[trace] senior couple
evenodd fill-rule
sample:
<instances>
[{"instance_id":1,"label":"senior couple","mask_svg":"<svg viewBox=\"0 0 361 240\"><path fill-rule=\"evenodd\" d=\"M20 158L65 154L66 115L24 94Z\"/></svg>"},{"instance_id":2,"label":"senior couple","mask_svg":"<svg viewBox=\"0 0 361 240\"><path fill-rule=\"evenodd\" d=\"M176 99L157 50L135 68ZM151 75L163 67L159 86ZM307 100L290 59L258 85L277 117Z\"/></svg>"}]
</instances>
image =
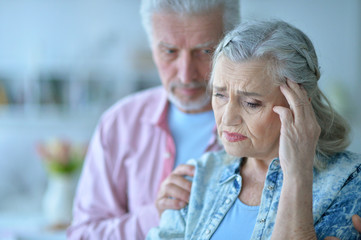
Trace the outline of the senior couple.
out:
<instances>
[{"instance_id":1,"label":"senior couple","mask_svg":"<svg viewBox=\"0 0 361 240\"><path fill-rule=\"evenodd\" d=\"M232 0L171 0L144 0L141 4L143 23L148 34L154 59L164 88L155 88L136 94L118 102L103 115L93 136L79 183L74 205L74 218L68 233L69 239L145 239L209 239L322 239L331 236L341 239L361 239L361 235L355 229L361 230L361 220L355 214L361 214L361 156L344 150L348 145L348 125L332 108L317 86L320 75L316 53L311 42L303 32L282 21L251 22L239 25L239 2ZM158 211L162 217L158 223Z\"/></svg>"}]
</instances>

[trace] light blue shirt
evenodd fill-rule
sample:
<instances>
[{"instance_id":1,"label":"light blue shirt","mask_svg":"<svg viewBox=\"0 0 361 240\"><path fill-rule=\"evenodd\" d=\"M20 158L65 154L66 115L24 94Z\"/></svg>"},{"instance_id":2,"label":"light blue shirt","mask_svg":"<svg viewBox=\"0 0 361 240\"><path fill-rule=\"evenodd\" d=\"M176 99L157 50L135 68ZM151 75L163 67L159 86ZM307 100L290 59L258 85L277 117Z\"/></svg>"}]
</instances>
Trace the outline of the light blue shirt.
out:
<instances>
[{"instance_id":1,"label":"light blue shirt","mask_svg":"<svg viewBox=\"0 0 361 240\"><path fill-rule=\"evenodd\" d=\"M146 239L195 239L199 240L210 239L237 198L241 189L242 178L239 174L240 160L225 160L228 156L223 150L221 152L211 152L204 154L199 160L191 160L190 163L196 166L189 203L186 207L180 210L167 210L162 213L159 227L151 229ZM327 159L322 159L325 163L325 169L321 171L314 169L313 174L313 215L315 231L318 239L323 239L327 236L335 236L341 239L361 239L361 234L354 229L351 218L353 214L361 214L361 155L346 151L337 154ZM251 238L251 240L270 239L274 227L283 181L283 175L278 157L271 162L268 169L261 198L261 202ZM236 235L233 239L239 239Z\"/></svg>"},{"instance_id":2,"label":"light blue shirt","mask_svg":"<svg viewBox=\"0 0 361 240\"><path fill-rule=\"evenodd\" d=\"M205 151L209 143L207 142L211 139L215 125L215 121L213 111L209 111L198 113L193 113L191 114L182 112L174 105L170 103L168 113L168 125L174 140L176 152L175 157L175 161L174 168L181 164L186 163L189 159L194 158L200 158Z\"/></svg>"},{"instance_id":3,"label":"light blue shirt","mask_svg":"<svg viewBox=\"0 0 361 240\"><path fill-rule=\"evenodd\" d=\"M251 238L258 214L259 206L249 206L243 203L237 198L234 202L232 206L218 227L213 235L212 234L211 240L219 240L232 239L237 238L237 240L248 240Z\"/></svg>"}]
</instances>

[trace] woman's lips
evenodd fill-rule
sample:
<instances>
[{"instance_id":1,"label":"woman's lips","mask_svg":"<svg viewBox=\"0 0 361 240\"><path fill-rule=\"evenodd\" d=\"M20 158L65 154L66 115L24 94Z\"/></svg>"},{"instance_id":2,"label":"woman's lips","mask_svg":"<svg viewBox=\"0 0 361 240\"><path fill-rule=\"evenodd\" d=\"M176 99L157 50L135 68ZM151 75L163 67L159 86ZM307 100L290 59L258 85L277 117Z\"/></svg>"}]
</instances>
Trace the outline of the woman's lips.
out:
<instances>
[{"instance_id":1,"label":"woman's lips","mask_svg":"<svg viewBox=\"0 0 361 240\"><path fill-rule=\"evenodd\" d=\"M242 141L246 139L247 139L247 137L241 134L233 132L223 131L223 133L224 137L228 140L226 141L233 142L237 142Z\"/></svg>"}]
</instances>

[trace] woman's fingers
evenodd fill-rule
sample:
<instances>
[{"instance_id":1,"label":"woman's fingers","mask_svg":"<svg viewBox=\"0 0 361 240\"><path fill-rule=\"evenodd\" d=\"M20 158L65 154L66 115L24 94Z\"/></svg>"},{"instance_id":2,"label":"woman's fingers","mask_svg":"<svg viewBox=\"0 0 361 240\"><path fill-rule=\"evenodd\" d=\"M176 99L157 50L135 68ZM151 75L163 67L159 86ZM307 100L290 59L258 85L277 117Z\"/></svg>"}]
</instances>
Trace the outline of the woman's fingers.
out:
<instances>
[{"instance_id":1,"label":"woman's fingers","mask_svg":"<svg viewBox=\"0 0 361 240\"><path fill-rule=\"evenodd\" d=\"M305 115L307 115L309 110L310 104L309 100L308 99L306 91L304 90L302 86L300 86L296 83L290 80L287 80L287 84L281 85L280 89L283 94L285 97L292 111L294 118L294 122L297 124L305 118Z\"/></svg>"},{"instance_id":2,"label":"woman's fingers","mask_svg":"<svg viewBox=\"0 0 361 240\"><path fill-rule=\"evenodd\" d=\"M273 111L277 113L279 115L282 125L283 126L285 127L291 125L293 122L293 115L290 109L285 107L279 106L274 106L273 109Z\"/></svg>"},{"instance_id":3,"label":"woman's fingers","mask_svg":"<svg viewBox=\"0 0 361 240\"><path fill-rule=\"evenodd\" d=\"M282 167L285 173L287 173L291 176L295 174L303 175L312 174L312 168L314 155L320 130L320 128L315 116L314 111L308 99L307 93L303 87L294 82L287 80L287 84L282 85L280 88L282 93L285 97L290 107L278 106L274 106L273 111L279 115L281 123L281 130L279 148L279 155ZM304 171L304 169L308 169L310 171ZM300 173L301 168L303 172Z\"/></svg>"},{"instance_id":4,"label":"woman's fingers","mask_svg":"<svg viewBox=\"0 0 361 240\"><path fill-rule=\"evenodd\" d=\"M306 90L298 84L292 81L287 79L287 84L281 85L280 89L283 94L288 102L293 118L293 123L296 128L302 129L303 134L307 135L310 137L318 138L320 131L320 127L317 121L315 113L312 107L310 99L307 94Z\"/></svg>"},{"instance_id":5,"label":"woman's fingers","mask_svg":"<svg viewBox=\"0 0 361 240\"><path fill-rule=\"evenodd\" d=\"M305 90L302 85L295 82L293 80L287 79L286 85L289 86L290 89L292 89L299 99L304 99L305 96L306 98L305 100L307 100L307 92Z\"/></svg>"}]
</instances>

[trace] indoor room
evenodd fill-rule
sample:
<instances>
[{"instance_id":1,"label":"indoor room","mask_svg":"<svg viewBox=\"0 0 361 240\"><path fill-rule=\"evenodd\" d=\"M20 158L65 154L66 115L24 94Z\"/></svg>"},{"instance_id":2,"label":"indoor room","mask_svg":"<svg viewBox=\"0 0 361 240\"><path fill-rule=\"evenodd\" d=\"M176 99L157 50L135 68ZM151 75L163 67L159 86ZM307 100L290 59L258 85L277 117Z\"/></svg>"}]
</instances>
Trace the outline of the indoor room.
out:
<instances>
[{"instance_id":1,"label":"indoor room","mask_svg":"<svg viewBox=\"0 0 361 240\"><path fill-rule=\"evenodd\" d=\"M129 95L161 84L139 13L140 1L98 0L85 1L3 0L0 4L0 239L8 240L33 239L55 240L66 239L66 230L72 218L72 203L88 146L103 113L119 100ZM351 127L351 143L347 149L361 154L361 0L310 0L298 1L276 0L240 0L241 21L260 19L282 19L303 30L314 44L319 60L321 75L319 85L339 113L347 120Z\"/></svg>"}]
</instances>

